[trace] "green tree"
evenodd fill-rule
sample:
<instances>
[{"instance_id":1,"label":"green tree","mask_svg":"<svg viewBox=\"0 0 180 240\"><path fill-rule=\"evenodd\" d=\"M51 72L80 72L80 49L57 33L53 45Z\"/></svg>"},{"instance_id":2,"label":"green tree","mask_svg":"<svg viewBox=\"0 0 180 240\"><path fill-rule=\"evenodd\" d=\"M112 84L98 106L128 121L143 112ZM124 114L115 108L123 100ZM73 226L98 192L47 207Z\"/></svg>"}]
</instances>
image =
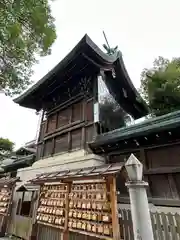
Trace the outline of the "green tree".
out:
<instances>
[{"instance_id":1,"label":"green tree","mask_svg":"<svg viewBox=\"0 0 180 240\"><path fill-rule=\"evenodd\" d=\"M106 130L104 131L109 131L120 128L127 125L125 124L129 121L130 121L129 117L126 113L117 103L115 100L107 96L105 96L103 100L100 104L100 120L102 127Z\"/></svg>"},{"instance_id":2,"label":"green tree","mask_svg":"<svg viewBox=\"0 0 180 240\"><path fill-rule=\"evenodd\" d=\"M30 78L32 71L32 66L36 61L38 55L43 56L47 55L51 53L51 47L56 38L56 34L54 22L54 18L52 17L51 12L50 6L47 0L20 0L22 1L14 0L1 0L0 3L0 90L4 90L6 94L11 95L18 94L26 88L31 83Z\"/></svg>"},{"instance_id":3,"label":"green tree","mask_svg":"<svg viewBox=\"0 0 180 240\"><path fill-rule=\"evenodd\" d=\"M152 68L148 69L144 69L141 75L141 85L140 90L148 104L150 109L153 114L157 116L161 115L180 109L180 58L175 58L171 60L171 61L162 57L158 57L154 62Z\"/></svg>"},{"instance_id":4,"label":"green tree","mask_svg":"<svg viewBox=\"0 0 180 240\"><path fill-rule=\"evenodd\" d=\"M1 160L5 157L10 153L12 152L14 145L15 144L8 139L2 138L0 138L0 160Z\"/></svg>"}]
</instances>

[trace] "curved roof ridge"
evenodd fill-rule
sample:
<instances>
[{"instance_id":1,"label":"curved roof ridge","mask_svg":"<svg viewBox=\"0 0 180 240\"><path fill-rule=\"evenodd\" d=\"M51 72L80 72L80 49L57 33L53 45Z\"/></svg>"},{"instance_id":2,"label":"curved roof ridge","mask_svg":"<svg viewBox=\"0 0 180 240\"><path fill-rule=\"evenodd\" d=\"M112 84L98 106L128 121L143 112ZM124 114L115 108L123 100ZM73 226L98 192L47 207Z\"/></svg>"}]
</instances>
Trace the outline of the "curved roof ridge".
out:
<instances>
[{"instance_id":1,"label":"curved roof ridge","mask_svg":"<svg viewBox=\"0 0 180 240\"><path fill-rule=\"evenodd\" d=\"M112 55L109 55L103 52L91 39L86 33L84 36L78 43L58 64L41 79L25 92L14 100L14 102L22 106L39 110L42 108L43 102L43 96L40 103L37 99L40 95L47 96L48 92L46 87L51 86L51 92L54 85L51 83L58 82L58 76L62 79L65 78L64 72L69 69L73 69L71 65L76 65L76 61L78 61L83 65L84 59L99 68L100 71L103 67L108 80L109 91L111 89L112 94L116 97L116 101L129 113L136 119L145 115L148 113L147 107L137 90L133 84L127 71L120 51L116 52ZM128 95L128 99L124 96L122 92L124 87L126 88ZM113 79L110 73L112 68L114 69L116 75ZM54 78L54 81L50 81ZM55 79L54 77L58 75Z\"/></svg>"}]
</instances>

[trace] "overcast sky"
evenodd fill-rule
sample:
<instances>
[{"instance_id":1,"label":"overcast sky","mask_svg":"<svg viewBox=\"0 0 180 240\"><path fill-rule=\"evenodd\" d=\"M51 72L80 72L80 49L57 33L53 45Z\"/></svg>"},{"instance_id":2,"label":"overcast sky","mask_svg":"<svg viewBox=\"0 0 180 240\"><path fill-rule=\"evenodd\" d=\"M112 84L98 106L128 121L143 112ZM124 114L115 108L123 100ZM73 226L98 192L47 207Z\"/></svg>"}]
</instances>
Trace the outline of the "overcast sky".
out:
<instances>
[{"instance_id":1,"label":"overcast sky","mask_svg":"<svg viewBox=\"0 0 180 240\"><path fill-rule=\"evenodd\" d=\"M83 37L86 32L95 43L101 47L104 41L102 30L106 32L109 42L112 47L118 45L122 53L126 67L132 80L136 87L139 87L140 81L140 74L144 67L151 67L154 58L160 55L169 58L180 56L180 33L179 29L180 17L180 0L122 0L93 0L89 1L81 0L55 0L52 4L53 17L55 17L58 37L52 48L52 55L41 59L38 65L34 66L34 74L32 78L35 83L58 63L77 43ZM38 119L34 111L23 108L13 103L11 99L0 93L0 137L6 137L15 142L17 148L26 142L32 140L36 135Z\"/></svg>"}]
</instances>

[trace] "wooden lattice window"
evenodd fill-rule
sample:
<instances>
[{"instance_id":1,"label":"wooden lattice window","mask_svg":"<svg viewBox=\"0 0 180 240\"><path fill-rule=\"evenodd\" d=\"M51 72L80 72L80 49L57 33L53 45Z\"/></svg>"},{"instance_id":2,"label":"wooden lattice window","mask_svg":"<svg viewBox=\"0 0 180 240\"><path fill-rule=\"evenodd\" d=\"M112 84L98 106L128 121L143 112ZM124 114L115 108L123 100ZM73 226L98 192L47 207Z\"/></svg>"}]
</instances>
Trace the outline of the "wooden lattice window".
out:
<instances>
[{"instance_id":1,"label":"wooden lattice window","mask_svg":"<svg viewBox=\"0 0 180 240\"><path fill-rule=\"evenodd\" d=\"M67 152L69 148L68 143L68 134L64 134L62 135L61 135L55 138L55 144L54 153Z\"/></svg>"}]
</instances>

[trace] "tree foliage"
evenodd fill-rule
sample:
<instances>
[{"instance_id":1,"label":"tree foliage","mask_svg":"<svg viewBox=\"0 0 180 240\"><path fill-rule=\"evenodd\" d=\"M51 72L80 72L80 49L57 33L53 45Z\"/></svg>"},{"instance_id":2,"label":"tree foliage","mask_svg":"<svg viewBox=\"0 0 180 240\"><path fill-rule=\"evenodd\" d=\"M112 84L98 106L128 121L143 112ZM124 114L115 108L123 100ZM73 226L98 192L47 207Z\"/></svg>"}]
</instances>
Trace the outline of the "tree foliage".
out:
<instances>
[{"instance_id":1,"label":"tree foliage","mask_svg":"<svg viewBox=\"0 0 180 240\"><path fill-rule=\"evenodd\" d=\"M107 96L106 96L100 104L100 121L103 127L108 131L109 131L120 128L121 127L126 126L127 121L129 120L128 116L124 110L112 99Z\"/></svg>"},{"instance_id":2,"label":"tree foliage","mask_svg":"<svg viewBox=\"0 0 180 240\"><path fill-rule=\"evenodd\" d=\"M171 61L162 57L158 57L154 62L152 68L148 69L144 69L141 75L141 91L145 99L149 105L150 109L154 115L158 116L180 109L180 58L175 58L171 60Z\"/></svg>"},{"instance_id":3,"label":"tree foliage","mask_svg":"<svg viewBox=\"0 0 180 240\"><path fill-rule=\"evenodd\" d=\"M50 54L52 45L56 38L56 34L54 22L54 19L51 14L50 5L48 4L48 0L20 0L1 0L0 3L0 90L4 90L7 94L11 95L20 93L23 90L30 84L30 77L32 73L32 65L36 62L36 58L38 55L43 56Z\"/></svg>"},{"instance_id":4,"label":"tree foliage","mask_svg":"<svg viewBox=\"0 0 180 240\"><path fill-rule=\"evenodd\" d=\"M0 159L1 159L11 152L12 152L14 145L15 144L8 139L2 138L0 138Z\"/></svg>"}]
</instances>

